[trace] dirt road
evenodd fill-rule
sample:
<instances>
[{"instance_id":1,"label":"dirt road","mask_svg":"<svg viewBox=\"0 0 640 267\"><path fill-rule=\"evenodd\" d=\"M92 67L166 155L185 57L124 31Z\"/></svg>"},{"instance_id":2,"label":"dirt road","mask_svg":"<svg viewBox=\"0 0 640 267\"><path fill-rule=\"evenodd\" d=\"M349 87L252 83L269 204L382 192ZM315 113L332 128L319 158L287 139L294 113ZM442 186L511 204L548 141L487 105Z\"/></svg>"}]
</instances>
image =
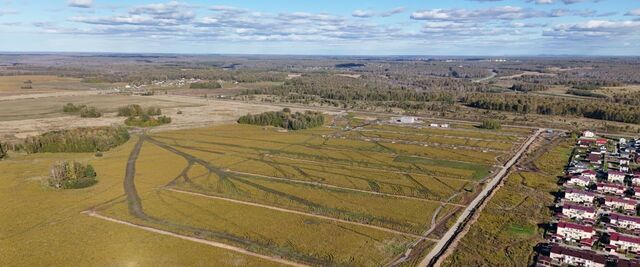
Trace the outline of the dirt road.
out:
<instances>
[{"instance_id":1,"label":"dirt road","mask_svg":"<svg viewBox=\"0 0 640 267\"><path fill-rule=\"evenodd\" d=\"M464 226L468 220L476 212L478 207L485 201L487 200L487 196L495 189L506 175L510 169L528 148L538 136L542 133L543 129L538 129L522 146L514 156L509 160L492 180L487 184L483 190L470 204L462 213L454 224L446 233L440 241L434 246L429 254L420 262L419 266L439 266L440 261L442 260L441 256L456 237L459 232Z\"/></svg>"}]
</instances>

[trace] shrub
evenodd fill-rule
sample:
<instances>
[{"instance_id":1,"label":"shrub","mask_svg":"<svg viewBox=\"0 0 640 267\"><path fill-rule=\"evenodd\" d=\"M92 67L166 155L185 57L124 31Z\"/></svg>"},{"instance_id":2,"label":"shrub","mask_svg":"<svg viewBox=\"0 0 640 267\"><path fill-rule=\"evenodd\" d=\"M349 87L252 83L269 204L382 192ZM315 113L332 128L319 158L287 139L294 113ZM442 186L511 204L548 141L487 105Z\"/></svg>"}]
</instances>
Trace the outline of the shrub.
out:
<instances>
[{"instance_id":1,"label":"shrub","mask_svg":"<svg viewBox=\"0 0 640 267\"><path fill-rule=\"evenodd\" d=\"M97 108L93 107L88 107L84 106L80 111L80 116L83 118L97 118L102 116L102 113L97 110Z\"/></svg>"},{"instance_id":2,"label":"shrub","mask_svg":"<svg viewBox=\"0 0 640 267\"><path fill-rule=\"evenodd\" d=\"M30 137L24 140L22 144L16 145L16 148L21 149L28 153L57 152L88 152L105 151L122 144L129 140L130 136L127 130L122 127L95 127L91 128L79 128L67 130L48 132L38 136Z\"/></svg>"},{"instance_id":3,"label":"shrub","mask_svg":"<svg viewBox=\"0 0 640 267\"><path fill-rule=\"evenodd\" d=\"M76 113L80 111L82 109L86 107L86 105L77 105L77 106L72 103L68 103L63 106L63 112L66 113Z\"/></svg>"},{"instance_id":4,"label":"shrub","mask_svg":"<svg viewBox=\"0 0 640 267\"><path fill-rule=\"evenodd\" d=\"M74 189L87 187L97 183L97 175L94 169L91 165L86 165L73 161L62 161L52 165L50 172L50 176L48 180L49 186L60 189Z\"/></svg>"},{"instance_id":5,"label":"shrub","mask_svg":"<svg viewBox=\"0 0 640 267\"><path fill-rule=\"evenodd\" d=\"M486 129L490 129L494 130L501 129L501 125L499 121L488 119L490 120L487 120L483 121L480 127L481 128Z\"/></svg>"}]
</instances>

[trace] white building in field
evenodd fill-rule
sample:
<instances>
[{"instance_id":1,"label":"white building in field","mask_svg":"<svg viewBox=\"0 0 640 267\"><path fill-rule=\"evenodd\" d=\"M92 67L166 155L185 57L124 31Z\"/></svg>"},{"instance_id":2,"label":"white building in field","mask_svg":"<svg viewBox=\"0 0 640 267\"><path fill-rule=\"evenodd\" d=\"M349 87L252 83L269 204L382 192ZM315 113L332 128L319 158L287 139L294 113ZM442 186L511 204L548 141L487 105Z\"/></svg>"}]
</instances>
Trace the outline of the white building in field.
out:
<instances>
[{"instance_id":1,"label":"white building in field","mask_svg":"<svg viewBox=\"0 0 640 267\"><path fill-rule=\"evenodd\" d=\"M397 123L401 123L410 124L419 123L419 118L411 116L401 116L403 117L398 117L392 118L392 122Z\"/></svg>"},{"instance_id":2,"label":"white building in field","mask_svg":"<svg viewBox=\"0 0 640 267\"><path fill-rule=\"evenodd\" d=\"M595 133L591 131L586 130L582 132L582 136L588 138L593 138L595 137Z\"/></svg>"},{"instance_id":3,"label":"white building in field","mask_svg":"<svg viewBox=\"0 0 640 267\"><path fill-rule=\"evenodd\" d=\"M591 192L586 191L577 189L567 189L565 192L565 199L566 199L572 202L578 203L589 204L593 203L595 196L595 194Z\"/></svg>"},{"instance_id":4,"label":"white building in field","mask_svg":"<svg viewBox=\"0 0 640 267\"><path fill-rule=\"evenodd\" d=\"M550 257L554 266L573 266L596 267L604 267L607 262L606 257L589 250L579 250L558 245L553 245L550 252Z\"/></svg>"}]
</instances>

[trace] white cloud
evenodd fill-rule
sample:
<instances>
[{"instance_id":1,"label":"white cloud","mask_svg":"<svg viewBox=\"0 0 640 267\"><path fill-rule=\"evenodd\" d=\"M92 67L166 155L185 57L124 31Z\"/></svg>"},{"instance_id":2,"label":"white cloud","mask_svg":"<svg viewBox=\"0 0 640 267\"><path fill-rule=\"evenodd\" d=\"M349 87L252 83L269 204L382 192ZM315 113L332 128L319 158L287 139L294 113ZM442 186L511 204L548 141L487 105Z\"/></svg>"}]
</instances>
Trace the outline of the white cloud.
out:
<instances>
[{"instance_id":1,"label":"white cloud","mask_svg":"<svg viewBox=\"0 0 640 267\"><path fill-rule=\"evenodd\" d=\"M68 0L67 5L68 3L68 6L80 8L88 8L92 7L93 3L93 0Z\"/></svg>"},{"instance_id":2,"label":"white cloud","mask_svg":"<svg viewBox=\"0 0 640 267\"><path fill-rule=\"evenodd\" d=\"M640 7L639 9L635 9L631 10L624 15L631 16L640 16Z\"/></svg>"},{"instance_id":3,"label":"white cloud","mask_svg":"<svg viewBox=\"0 0 640 267\"><path fill-rule=\"evenodd\" d=\"M466 21L489 20L508 20L523 19L541 17L551 17L555 16L554 14L527 8L512 6L500 6L481 9L440 9L424 10L412 13L411 18L415 20L453 21Z\"/></svg>"},{"instance_id":4,"label":"white cloud","mask_svg":"<svg viewBox=\"0 0 640 267\"><path fill-rule=\"evenodd\" d=\"M388 17L397 14L404 13L406 8L402 7L398 7L387 11L380 12L376 12L372 10L360 10L360 9L353 11L352 16L355 17L362 18L377 17L375 16L384 17Z\"/></svg>"}]
</instances>

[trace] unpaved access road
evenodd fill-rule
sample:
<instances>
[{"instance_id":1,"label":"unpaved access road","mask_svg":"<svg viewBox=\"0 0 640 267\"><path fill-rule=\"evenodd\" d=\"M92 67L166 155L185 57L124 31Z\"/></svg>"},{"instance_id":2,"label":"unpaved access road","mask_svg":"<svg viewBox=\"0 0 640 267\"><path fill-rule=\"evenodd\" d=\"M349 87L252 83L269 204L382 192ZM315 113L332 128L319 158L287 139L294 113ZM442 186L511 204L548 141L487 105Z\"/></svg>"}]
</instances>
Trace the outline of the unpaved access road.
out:
<instances>
[{"instance_id":1,"label":"unpaved access road","mask_svg":"<svg viewBox=\"0 0 640 267\"><path fill-rule=\"evenodd\" d=\"M427 256L422 260L418 266L438 266L442 255L456 237L459 232L476 211L479 206L485 201L487 201L487 197L500 183L506 175L511 167L512 167L538 136L542 133L543 129L538 129L522 146L518 151L502 168L497 174L485 187L475 199L466 208L458 218L454 225L448 230L440 241L435 245Z\"/></svg>"}]
</instances>

